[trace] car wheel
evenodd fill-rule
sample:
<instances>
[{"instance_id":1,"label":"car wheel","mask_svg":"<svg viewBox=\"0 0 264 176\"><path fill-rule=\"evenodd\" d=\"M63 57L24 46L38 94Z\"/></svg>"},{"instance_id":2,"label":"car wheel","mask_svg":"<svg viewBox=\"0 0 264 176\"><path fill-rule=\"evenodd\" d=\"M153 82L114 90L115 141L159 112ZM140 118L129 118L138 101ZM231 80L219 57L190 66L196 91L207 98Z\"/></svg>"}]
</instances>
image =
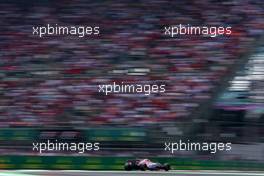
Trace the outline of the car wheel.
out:
<instances>
[{"instance_id":1,"label":"car wheel","mask_svg":"<svg viewBox=\"0 0 264 176\"><path fill-rule=\"evenodd\" d=\"M124 169L127 171L131 171L132 169L131 165L127 163L124 165Z\"/></svg>"},{"instance_id":2,"label":"car wheel","mask_svg":"<svg viewBox=\"0 0 264 176\"><path fill-rule=\"evenodd\" d=\"M146 171L147 170L147 166L145 165L141 165L140 168L141 171Z\"/></svg>"},{"instance_id":3,"label":"car wheel","mask_svg":"<svg viewBox=\"0 0 264 176\"><path fill-rule=\"evenodd\" d=\"M169 171L171 168L169 164L165 163L164 165L164 169L165 171Z\"/></svg>"}]
</instances>

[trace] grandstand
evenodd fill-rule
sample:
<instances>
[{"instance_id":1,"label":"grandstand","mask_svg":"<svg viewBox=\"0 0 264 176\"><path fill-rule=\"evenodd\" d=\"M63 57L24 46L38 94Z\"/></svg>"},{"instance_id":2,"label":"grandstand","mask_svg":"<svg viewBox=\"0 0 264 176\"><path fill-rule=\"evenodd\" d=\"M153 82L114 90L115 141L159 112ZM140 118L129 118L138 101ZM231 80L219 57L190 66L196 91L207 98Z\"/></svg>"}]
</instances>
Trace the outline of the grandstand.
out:
<instances>
[{"instance_id":1,"label":"grandstand","mask_svg":"<svg viewBox=\"0 0 264 176\"><path fill-rule=\"evenodd\" d=\"M210 99L215 88L221 84L221 78L229 75L230 70L242 54L246 53L248 48L261 33L263 27L261 6L253 1L229 5L221 2L217 3L208 3L209 8L202 5L208 1L203 1L190 4L183 0L181 4L165 1L153 1L151 5L143 3L105 3L80 1L68 5L59 3L49 4L33 4L33 8L28 9L20 4L2 3L4 8L1 12L1 41L3 48L1 63L1 126L52 126L56 125L65 126L89 126L109 124L135 126L148 123L159 124L163 122L183 120L190 118L201 103ZM96 22L103 28L100 38L72 39L72 37L49 37L41 39L31 35L32 26L45 23L56 24L81 24L90 25ZM176 39L170 39L163 36L162 25L184 23L188 24L211 25L223 25L230 24L233 28L233 35L229 37L224 36L213 39L209 37L199 36L189 36ZM133 95L118 95L104 96L98 93L97 86L101 83L110 83L114 81L118 82L141 83L154 82L166 84L166 94L162 95L141 96ZM124 71L142 67L151 71L141 75L127 75ZM196 13L184 14L188 10ZM109 6L107 14L105 4ZM214 8L214 15L210 12Z\"/></svg>"}]
</instances>

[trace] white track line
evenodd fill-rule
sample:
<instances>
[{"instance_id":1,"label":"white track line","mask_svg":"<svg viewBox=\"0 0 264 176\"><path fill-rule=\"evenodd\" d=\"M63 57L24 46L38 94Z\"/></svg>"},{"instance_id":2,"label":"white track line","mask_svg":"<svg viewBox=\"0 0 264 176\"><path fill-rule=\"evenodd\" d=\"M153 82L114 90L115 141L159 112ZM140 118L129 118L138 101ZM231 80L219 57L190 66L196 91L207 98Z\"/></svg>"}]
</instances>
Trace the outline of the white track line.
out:
<instances>
[{"instance_id":1,"label":"white track line","mask_svg":"<svg viewBox=\"0 0 264 176\"><path fill-rule=\"evenodd\" d=\"M177 170L173 170L168 172L158 171L144 171L146 172L138 171L93 171L75 170L63 170L59 171L43 170L19 170L20 173L23 172L31 173L29 172L36 173L40 172L55 173L61 173L59 172L66 173L64 172L73 173L95 173L114 174L145 174L160 174L164 175L179 174L198 175L224 175L243 176L264 176L264 172L254 172L236 171L193 171ZM0 176L4 176L6 175L1 175L0 173ZM29 175L24 175L27 176Z\"/></svg>"},{"instance_id":2,"label":"white track line","mask_svg":"<svg viewBox=\"0 0 264 176\"><path fill-rule=\"evenodd\" d=\"M1 171L0 176L35 176L37 175L28 174L24 174L16 172L4 172L2 173Z\"/></svg>"}]
</instances>

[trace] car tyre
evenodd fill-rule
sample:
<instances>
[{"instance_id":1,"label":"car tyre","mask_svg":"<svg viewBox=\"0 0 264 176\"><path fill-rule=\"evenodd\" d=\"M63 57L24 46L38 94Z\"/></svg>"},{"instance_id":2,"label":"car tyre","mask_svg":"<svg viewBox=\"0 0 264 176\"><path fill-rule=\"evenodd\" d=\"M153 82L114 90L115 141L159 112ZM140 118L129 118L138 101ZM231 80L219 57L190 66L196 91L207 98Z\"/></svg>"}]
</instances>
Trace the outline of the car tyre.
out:
<instances>
[{"instance_id":1,"label":"car tyre","mask_svg":"<svg viewBox=\"0 0 264 176\"><path fill-rule=\"evenodd\" d=\"M164 164L164 169L165 171L169 171L171 168L169 164L167 163Z\"/></svg>"},{"instance_id":2,"label":"car tyre","mask_svg":"<svg viewBox=\"0 0 264 176\"><path fill-rule=\"evenodd\" d=\"M147 170L147 166L144 164L145 165L141 165L140 168L141 171L146 171Z\"/></svg>"}]
</instances>

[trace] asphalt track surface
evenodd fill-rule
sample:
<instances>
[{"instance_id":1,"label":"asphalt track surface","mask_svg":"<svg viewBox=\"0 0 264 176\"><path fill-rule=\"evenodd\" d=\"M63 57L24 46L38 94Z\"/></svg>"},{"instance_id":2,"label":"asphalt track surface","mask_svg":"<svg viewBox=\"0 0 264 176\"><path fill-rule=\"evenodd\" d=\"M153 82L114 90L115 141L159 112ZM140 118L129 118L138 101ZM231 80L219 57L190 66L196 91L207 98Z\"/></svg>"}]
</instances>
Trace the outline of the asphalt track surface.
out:
<instances>
[{"instance_id":1,"label":"asphalt track surface","mask_svg":"<svg viewBox=\"0 0 264 176\"><path fill-rule=\"evenodd\" d=\"M155 172L147 171L143 172L139 171L128 172L124 171L26 171L20 170L22 171L0 171L0 176L264 176L264 172L246 172L224 171L179 171L159 172Z\"/></svg>"}]
</instances>

